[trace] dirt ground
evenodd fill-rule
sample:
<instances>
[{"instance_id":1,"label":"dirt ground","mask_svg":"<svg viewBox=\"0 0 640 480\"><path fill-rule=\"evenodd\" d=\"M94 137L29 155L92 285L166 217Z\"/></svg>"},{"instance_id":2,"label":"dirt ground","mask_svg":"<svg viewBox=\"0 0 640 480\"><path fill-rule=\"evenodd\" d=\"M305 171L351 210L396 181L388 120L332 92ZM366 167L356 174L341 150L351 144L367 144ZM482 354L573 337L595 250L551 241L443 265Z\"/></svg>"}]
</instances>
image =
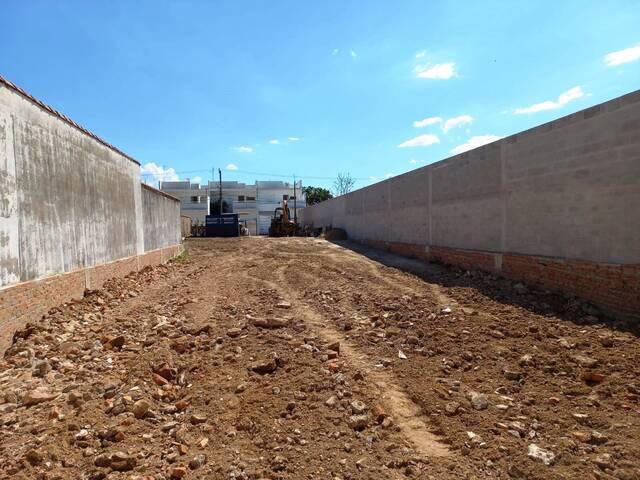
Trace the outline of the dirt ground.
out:
<instances>
[{"instance_id":1,"label":"dirt ground","mask_svg":"<svg viewBox=\"0 0 640 480\"><path fill-rule=\"evenodd\" d=\"M482 273L457 270L367 249L353 244L306 238L284 239L240 238L188 240L189 257L108 283L103 290L89 293L83 300L61 306L17 333L0 366L0 477L18 479L405 479L474 479L497 478L540 479L640 479L640 344L637 327L604 318L595 308L574 298L539 291Z\"/></svg>"}]
</instances>

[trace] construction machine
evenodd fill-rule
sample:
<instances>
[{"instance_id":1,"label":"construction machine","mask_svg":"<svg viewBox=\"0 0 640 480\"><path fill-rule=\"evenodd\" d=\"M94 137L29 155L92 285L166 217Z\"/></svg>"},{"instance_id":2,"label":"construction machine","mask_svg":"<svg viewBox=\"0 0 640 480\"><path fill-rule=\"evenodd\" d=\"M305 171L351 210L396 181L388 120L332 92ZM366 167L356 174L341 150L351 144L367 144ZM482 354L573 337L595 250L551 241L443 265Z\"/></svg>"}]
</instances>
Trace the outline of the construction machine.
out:
<instances>
[{"instance_id":1,"label":"construction machine","mask_svg":"<svg viewBox=\"0 0 640 480\"><path fill-rule=\"evenodd\" d=\"M269 236L273 237L292 236L296 234L298 229L297 223L291 219L290 212L288 205L287 200L283 200L283 207L278 207L274 210L274 214L271 220L271 224L269 230Z\"/></svg>"}]
</instances>

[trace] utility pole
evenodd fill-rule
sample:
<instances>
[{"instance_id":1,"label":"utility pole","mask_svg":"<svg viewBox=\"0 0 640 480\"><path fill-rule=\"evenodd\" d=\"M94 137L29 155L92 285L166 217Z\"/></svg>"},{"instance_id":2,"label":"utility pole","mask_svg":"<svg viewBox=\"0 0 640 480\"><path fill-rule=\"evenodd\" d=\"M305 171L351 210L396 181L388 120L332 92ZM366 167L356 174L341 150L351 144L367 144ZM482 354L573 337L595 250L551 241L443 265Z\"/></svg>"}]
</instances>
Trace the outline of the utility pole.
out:
<instances>
[{"instance_id":1,"label":"utility pole","mask_svg":"<svg viewBox=\"0 0 640 480\"><path fill-rule=\"evenodd\" d=\"M294 222L296 227L295 227L297 230L297 202L296 183L296 177L294 173L293 178L294 182Z\"/></svg>"},{"instance_id":2,"label":"utility pole","mask_svg":"<svg viewBox=\"0 0 640 480\"><path fill-rule=\"evenodd\" d=\"M222 198L222 185L221 170L222 169L218 168L219 178L219 213L221 217L223 213Z\"/></svg>"}]
</instances>

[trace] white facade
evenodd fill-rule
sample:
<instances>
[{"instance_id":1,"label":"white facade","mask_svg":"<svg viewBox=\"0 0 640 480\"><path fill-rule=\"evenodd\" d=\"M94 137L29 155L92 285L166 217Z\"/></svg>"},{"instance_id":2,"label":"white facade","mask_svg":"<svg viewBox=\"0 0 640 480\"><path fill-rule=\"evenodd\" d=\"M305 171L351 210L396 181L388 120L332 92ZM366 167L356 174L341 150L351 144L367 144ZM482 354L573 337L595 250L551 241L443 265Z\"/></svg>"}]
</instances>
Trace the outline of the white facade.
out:
<instances>
[{"instance_id":1,"label":"white facade","mask_svg":"<svg viewBox=\"0 0 640 480\"><path fill-rule=\"evenodd\" d=\"M206 215L209 215L209 197L207 187L187 181L181 181L161 182L159 189L179 199L180 200L181 214L190 217L193 224L204 224Z\"/></svg>"},{"instance_id":2,"label":"white facade","mask_svg":"<svg viewBox=\"0 0 640 480\"><path fill-rule=\"evenodd\" d=\"M306 205L306 200L301 190L302 182L297 182L294 189L293 183L278 181L256 181L253 185L234 181L222 181L222 201L227 204L231 213L238 213L240 222L246 225L252 235L267 235L272 217L276 208L282 205L283 200L287 200L293 218L296 214L300 218L301 211ZM193 222L204 223L205 217L208 213L215 214L219 212L210 212L210 203L217 202L220 195L219 182L210 182L205 186L191 183L187 180L176 182L161 182L160 189L180 199L181 203L181 213L192 218ZM294 200L294 190L297 197Z\"/></svg>"}]
</instances>

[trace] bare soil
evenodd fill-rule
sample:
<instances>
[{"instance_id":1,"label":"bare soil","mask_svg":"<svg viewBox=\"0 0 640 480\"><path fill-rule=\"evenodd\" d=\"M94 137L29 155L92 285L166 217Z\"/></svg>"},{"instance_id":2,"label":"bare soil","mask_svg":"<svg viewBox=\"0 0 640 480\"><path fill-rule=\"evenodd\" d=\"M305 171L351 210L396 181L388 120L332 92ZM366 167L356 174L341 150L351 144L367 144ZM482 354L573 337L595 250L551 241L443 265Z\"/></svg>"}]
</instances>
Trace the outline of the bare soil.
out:
<instances>
[{"instance_id":1,"label":"bare soil","mask_svg":"<svg viewBox=\"0 0 640 480\"><path fill-rule=\"evenodd\" d=\"M346 243L306 238L281 239L240 238L188 240L189 258L108 282L103 290L88 293L83 300L64 305L19 331L0 364L0 477L22 479L363 479L460 479L509 478L532 479L640 479L640 345L637 326L608 319L593 307L574 298L536 290L482 273L447 268Z\"/></svg>"}]
</instances>

